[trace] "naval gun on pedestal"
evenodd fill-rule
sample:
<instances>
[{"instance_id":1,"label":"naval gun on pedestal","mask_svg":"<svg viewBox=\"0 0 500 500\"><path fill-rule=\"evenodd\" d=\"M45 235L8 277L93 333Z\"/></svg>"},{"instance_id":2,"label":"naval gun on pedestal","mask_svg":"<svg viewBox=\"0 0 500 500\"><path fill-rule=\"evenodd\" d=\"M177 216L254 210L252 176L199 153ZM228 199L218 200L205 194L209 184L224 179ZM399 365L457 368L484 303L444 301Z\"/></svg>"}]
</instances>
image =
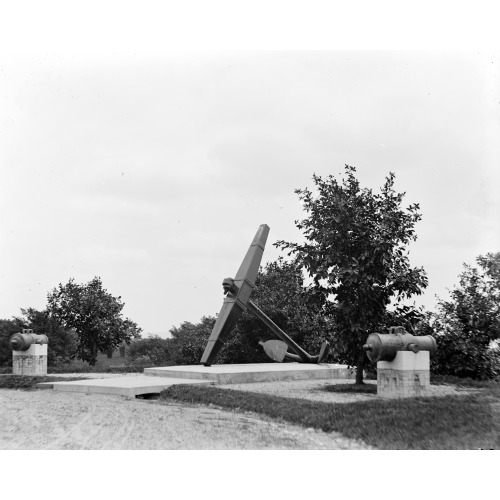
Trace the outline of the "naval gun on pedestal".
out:
<instances>
[{"instance_id":1,"label":"naval gun on pedestal","mask_svg":"<svg viewBox=\"0 0 500 500\"><path fill-rule=\"evenodd\" d=\"M48 345L49 340L47 336L43 334L35 334L32 329L23 329L22 333L16 333L11 336L9 342L12 350L13 366L12 371L13 375L47 375L47 367Z\"/></svg>"},{"instance_id":2,"label":"naval gun on pedestal","mask_svg":"<svg viewBox=\"0 0 500 500\"><path fill-rule=\"evenodd\" d=\"M329 351L329 345L327 341L323 341L319 355L312 356L303 349L281 329L262 311L249 299L254 288L263 253L269 232L269 226L262 224L259 228L234 278L227 278L223 280L223 289L226 297L206 346L200 362L207 367L211 365L243 312L247 311L256 317L272 330L281 341L273 340L261 344L268 355L275 361L281 361L287 359L304 363L319 363L325 358ZM288 347L293 353L287 353Z\"/></svg>"},{"instance_id":3,"label":"naval gun on pedestal","mask_svg":"<svg viewBox=\"0 0 500 500\"><path fill-rule=\"evenodd\" d=\"M403 398L425 396L430 389L430 357L437 349L436 340L431 336L415 336L406 332L403 326L394 326L389 328L389 334L371 333L363 347L370 361L377 362L377 395L384 398Z\"/></svg>"},{"instance_id":4,"label":"naval gun on pedestal","mask_svg":"<svg viewBox=\"0 0 500 500\"><path fill-rule=\"evenodd\" d=\"M23 329L23 333L17 333L13 334L10 338L10 346L13 351L26 351L33 345L41 345L48 344L48 337L43 334L35 334L32 329Z\"/></svg>"},{"instance_id":5,"label":"naval gun on pedestal","mask_svg":"<svg viewBox=\"0 0 500 500\"><path fill-rule=\"evenodd\" d=\"M373 333L369 335L366 342L363 346L368 358L373 362L384 361L393 361L399 351L411 351L415 353L422 351L429 351L430 355L434 354L437 348L436 340L431 336L415 336L406 332L405 328L401 326L394 326L389 328L389 333L385 334Z\"/></svg>"}]
</instances>

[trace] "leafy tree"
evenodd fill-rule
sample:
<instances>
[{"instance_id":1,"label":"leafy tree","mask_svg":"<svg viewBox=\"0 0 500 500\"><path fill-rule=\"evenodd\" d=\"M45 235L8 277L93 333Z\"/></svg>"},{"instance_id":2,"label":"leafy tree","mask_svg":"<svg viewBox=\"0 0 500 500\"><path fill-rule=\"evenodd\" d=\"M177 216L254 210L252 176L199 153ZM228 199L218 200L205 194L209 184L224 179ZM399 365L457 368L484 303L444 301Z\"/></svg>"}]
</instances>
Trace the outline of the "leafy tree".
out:
<instances>
[{"instance_id":1,"label":"leafy tree","mask_svg":"<svg viewBox=\"0 0 500 500\"><path fill-rule=\"evenodd\" d=\"M480 269L464 264L464 271L459 276L459 284L450 291L450 300L439 300L437 313L432 315L432 324L438 344L438 350L433 360L433 371L440 373L482 379L495 378L500 372L499 357L498 352L490 348L492 342L500 337L500 253L483 255L475 259Z\"/></svg>"},{"instance_id":2,"label":"leafy tree","mask_svg":"<svg viewBox=\"0 0 500 500\"><path fill-rule=\"evenodd\" d=\"M484 256L480 256L477 258L477 262L483 271L483 275L484 279L487 283L488 291L498 300L500 292L500 252L495 253L489 253Z\"/></svg>"},{"instance_id":3,"label":"leafy tree","mask_svg":"<svg viewBox=\"0 0 500 500\"><path fill-rule=\"evenodd\" d=\"M366 357L362 347L368 334L384 322L388 305L393 301L400 303L416 294L420 294L427 285L427 279L423 268L410 268L407 245L416 238L414 227L421 217L418 204L412 204L406 210L401 207L404 194L394 192L394 174L390 173L378 194L369 189L361 187L355 176L355 168L345 165L345 178L339 181L331 175L324 179L314 174L313 180L318 192L314 193L307 188L296 190L307 214L304 220L295 222L296 226L303 231L306 242L301 244L279 241L274 245L288 250L305 269L312 281L306 296L309 306L331 318L335 325L337 345L349 356L351 365L356 366L356 383L363 383L363 369Z\"/></svg>"},{"instance_id":4,"label":"leafy tree","mask_svg":"<svg viewBox=\"0 0 500 500\"><path fill-rule=\"evenodd\" d=\"M76 344L77 338L76 333L72 330L64 327L48 310L40 311L33 308L26 309L21 309L21 316L14 318L17 324L22 328L28 328L33 329L34 333L47 335L49 340L48 357L48 365L54 366L67 363L76 356Z\"/></svg>"},{"instance_id":5,"label":"leafy tree","mask_svg":"<svg viewBox=\"0 0 500 500\"><path fill-rule=\"evenodd\" d=\"M77 357L93 366L96 362L98 352L104 352L110 349L117 349L123 341L128 343L134 338L139 338L141 330L136 324L128 318L124 319L121 312L124 306L120 297L114 297L105 290L99 277L96 277L87 284L78 284L71 278L66 285L60 284L48 294L48 311L67 328L74 328L78 336L76 350Z\"/></svg>"},{"instance_id":6,"label":"leafy tree","mask_svg":"<svg viewBox=\"0 0 500 500\"><path fill-rule=\"evenodd\" d=\"M140 364L147 364L155 366L159 366L167 364L170 360L168 347L169 339L164 339L157 335L150 335L149 337L133 340L128 349L128 354L133 363Z\"/></svg>"},{"instance_id":7,"label":"leafy tree","mask_svg":"<svg viewBox=\"0 0 500 500\"><path fill-rule=\"evenodd\" d=\"M195 324L188 322L184 322L178 327L173 327L169 330L171 337L168 341L167 348L170 354L172 361L175 365L180 365L199 364L201 358L211 332L215 323L215 317L204 316L199 323Z\"/></svg>"},{"instance_id":8,"label":"leafy tree","mask_svg":"<svg viewBox=\"0 0 500 500\"><path fill-rule=\"evenodd\" d=\"M20 331L19 325L17 321L13 320L5 319L0 319L0 366L12 366L12 353L9 342L11 336L16 333Z\"/></svg>"}]
</instances>

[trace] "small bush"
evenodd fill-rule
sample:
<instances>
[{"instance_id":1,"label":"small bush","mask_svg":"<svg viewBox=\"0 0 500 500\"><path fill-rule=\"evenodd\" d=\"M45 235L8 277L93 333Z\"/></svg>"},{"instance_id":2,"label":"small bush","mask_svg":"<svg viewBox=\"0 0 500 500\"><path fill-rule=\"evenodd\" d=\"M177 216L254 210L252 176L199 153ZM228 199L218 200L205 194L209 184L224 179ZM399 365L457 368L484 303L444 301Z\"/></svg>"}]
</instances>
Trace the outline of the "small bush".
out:
<instances>
[{"instance_id":1,"label":"small bush","mask_svg":"<svg viewBox=\"0 0 500 500\"><path fill-rule=\"evenodd\" d=\"M431 359L431 367L432 373L442 375L451 375L463 378L470 378L478 380L496 380L500 375L500 357L498 352L490 349L486 343L478 343L473 334L465 334L459 327L457 329L439 333L436 337L438 347L436 353Z\"/></svg>"},{"instance_id":2,"label":"small bush","mask_svg":"<svg viewBox=\"0 0 500 500\"><path fill-rule=\"evenodd\" d=\"M215 318L209 317L202 317L201 321L195 324L185 321L178 327L172 327L169 331L171 337L168 341L168 346L171 356L172 364L177 365L185 365L198 364L201 358L213 327L215 323ZM232 332L231 339L234 335L234 332ZM221 359L219 356L219 363Z\"/></svg>"},{"instance_id":3,"label":"small bush","mask_svg":"<svg viewBox=\"0 0 500 500\"><path fill-rule=\"evenodd\" d=\"M479 380L494 380L500 376L500 352L491 349L491 343L500 337L500 252L479 256L476 260L479 268L464 264L464 270L459 276L459 282L450 292L450 300L438 300L437 312L427 316L428 326L434 331L438 349L431 361L431 369L434 373L473 378Z\"/></svg>"},{"instance_id":4,"label":"small bush","mask_svg":"<svg viewBox=\"0 0 500 500\"><path fill-rule=\"evenodd\" d=\"M128 354L131 364L142 367L151 366L159 366L169 364L170 358L168 348L168 339L164 339L157 335L153 335L147 338L133 340L128 349Z\"/></svg>"}]
</instances>

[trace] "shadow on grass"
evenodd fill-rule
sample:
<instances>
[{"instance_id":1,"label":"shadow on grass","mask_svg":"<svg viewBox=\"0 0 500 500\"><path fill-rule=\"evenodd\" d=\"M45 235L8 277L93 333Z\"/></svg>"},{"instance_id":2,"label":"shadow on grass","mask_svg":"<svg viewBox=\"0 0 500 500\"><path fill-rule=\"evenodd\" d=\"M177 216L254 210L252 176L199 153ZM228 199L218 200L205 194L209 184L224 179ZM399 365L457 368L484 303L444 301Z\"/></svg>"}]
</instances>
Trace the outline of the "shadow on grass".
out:
<instances>
[{"instance_id":1,"label":"shadow on grass","mask_svg":"<svg viewBox=\"0 0 500 500\"><path fill-rule=\"evenodd\" d=\"M250 411L305 427L320 429L326 432L339 432L350 439L359 439L376 448L400 450L407 449L487 449L498 448L498 430L494 424L491 409L486 397L479 394L398 400L384 400L378 399L340 404L336 404L289 398L205 386L177 385L167 389L160 394L159 403L168 404L169 400L183 401L189 403L210 404L237 411Z\"/></svg>"},{"instance_id":2,"label":"shadow on grass","mask_svg":"<svg viewBox=\"0 0 500 500\"><path fill-rule=\"evenodd\" d=\"M356 394L377 394L377 384L361 384L347 383L345 384L338 384L326 385L320 389L327 392L339 393Z\"/></svg>"}]
</instances>

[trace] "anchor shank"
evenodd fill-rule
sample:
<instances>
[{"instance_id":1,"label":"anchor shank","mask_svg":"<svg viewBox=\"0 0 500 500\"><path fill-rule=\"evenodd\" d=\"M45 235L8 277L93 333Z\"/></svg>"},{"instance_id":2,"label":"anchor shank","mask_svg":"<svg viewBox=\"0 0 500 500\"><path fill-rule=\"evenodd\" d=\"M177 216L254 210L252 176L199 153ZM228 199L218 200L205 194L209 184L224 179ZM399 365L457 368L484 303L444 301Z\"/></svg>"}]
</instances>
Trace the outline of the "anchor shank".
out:
<instances>
[{"instance_id":1,"label":"anchor shank","mask_svg":"<svg viewBox=\"0 0 500 500\"><path fill-rule=\"evenodd\" d=\"M269 231L269 228L265 223L259 227L255 236L238 270L234 279L234 290L228 293L225 299L220 313L217 318L216 322L206 346L200 362L206 366L210 366L214 361L218 353L234 327L245 308L254 287L259 268Z\"/></svg>"},{"instance_id":2,"label":"anchor shank","mask_svg":"<svg viewBox=\"0 0 500 500\"><path fill-rule=\"evenodd\" d=\"M300 358L304 362L309 363L314 362L314 358L305 351L296 343L282 330L262 311L250 300L249 300L246 306L248 312L252 314L260 320L269 328L283 341L287 344L289 348L295 352Z\"/></svg>"}]
</instances>

